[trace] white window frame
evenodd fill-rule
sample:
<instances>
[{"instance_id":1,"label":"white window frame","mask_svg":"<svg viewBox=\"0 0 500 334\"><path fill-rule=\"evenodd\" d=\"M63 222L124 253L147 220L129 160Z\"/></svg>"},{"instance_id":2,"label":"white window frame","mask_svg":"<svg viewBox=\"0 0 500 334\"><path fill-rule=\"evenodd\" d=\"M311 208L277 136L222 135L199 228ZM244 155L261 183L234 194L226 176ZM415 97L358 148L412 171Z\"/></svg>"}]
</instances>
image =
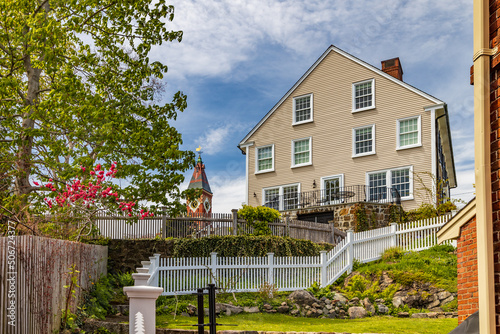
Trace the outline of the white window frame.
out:
<instances>
[{"instance_id":1,"label":"white window frame","mask_svg":"<svg viewBox=\"0 0 500 334\"><path fill-rule=\"evenodd\" d=\"M293 116L292 125L296 125L313 122L313 95L311 92L310 94L306 94L299 96L294 97L293 100ZM307 97L309 96L310 100L310 119L305 120L297 122L296 119L296 99Z\"/></svg>"},{"instance_id":2,"label":"white window frame","mask_svg":"<svg viewBox=\"0 0 500 334\"><path fill-rule=\"evenodd\" d=\"M375 79L371 79L365 80L358 82L353 83L352 86L352 113L360 112L363 111L368 110L375 109ZM372 102L371 106L356 109L356 86L357 86L361 84L368 83L366 82L371 82L372 93Z\"/></svg>"},{"instance_id":3,"label":"white window frame","mask_svg":"<svg viewBox=\"0 0 500 334\"><path fill-rule=\"evenodd\" d=\"M338 174L334 175L326 176L320 178L320 190L323 197L326 191L324 184L326 180L337 178L339 179L339 187L343 192L344 184L344 174ZM321 200L323 205L334 204L342 202L340 200L336 200L327 202L325 200L322 196Z\"/></svg>"},{"instance_id":4,"label":"white window frame","mask_svg":"<svg viewBox=\"0 0 500 334\"><path fill-rule=\"evenodd\" d=\"M398 119L396 123L397 130L396 128L397 136L397 143L396 150L401 150L413 148L422 146L421 139L421 132L422 134L421 127L421 115L417 115L419 116L405 117L407 118ZM401 146L400 137L400 122L402 121L409 120L412 119L417 119L418 142L419 143L415 144L403 146Z\"/></svg>"},{"instance_id":5,"label":"white window frame","mask_svg":"<svg viewBox=\"0 0 500 334\"><path fill-rule=\"evenodd\" d=\"M375 143L376 142L375 137L375 123L370 125L358 127L352 129L352 158L354 158L376 154ZM364 129L366 128L370 128L371 126L372 132L372 151L358 154L356 154L356 130Z\"/></svg>"},{"instance_id":6,"label":"white window frame","mask_svg":"<svg viewBox=\"0 0 500 334\"><path fill-rule=\"evenodd\" d=\"M269 144L271 145L265 145L257 147L256 146L255 153L255 174L259 174L263 173L272 172L275 170L274 148L274 144ZM259 149L268 148L266 147L271 147L272 151L272 155L271 157L272 161L272 165L271 169L268 169L259 171L259 162L258 155Z\"/></svg>"},{"instance_id":7,"label":"white window frame","mask_svg":"<svg viewBox=\"0 0 500 334\"><path fill-rule=\"evenodd\" d=\"M291 168L295 168L312 165L312 137L305 137L307 138L303 138L292 140L291 145ZM295 164L295 143L304 140L309 140L309 162L305 163L297 164Z\"/></svg>"},{"instance_id":8,"label":"white window frame","mask_svg":"<svg viewBox=\"0 0 500 334\"><path fill-rule=\"evenodd\" d=\"M412 165L410 166L406 166L381 170L366 172L366 188L367 193L366 195L368 199L369 197L369 191L370 181L369 176L372 174L386 173L386 187L388 188L392 188L392 182L391 171L393 171L409 169L409 185L410 187L409 192L409 196L404 196L406 197L401 196L401 200L412 200L414 199L414 195L413 190L414 190L413 183L413 167Z\"/></svg>"},{"instance_id":9,"label":"white window frame","mask_svg":"<svg viewBox=\"0 0 500 334\"><path fill-rule=\"evenodd\" d=\"M281 211L283 210L284 204L283 202L284 188L293 186L297 186L298 199L297 197L297 199L300 204L301 184L302 183L293 183L289 184L281 185L277 186L273 186L264 188L262 188L262 203L261 205L265 206L265 192L266 190L275 189L279 189L279 199L278 210Z\"/></svg>"}]
</instances>

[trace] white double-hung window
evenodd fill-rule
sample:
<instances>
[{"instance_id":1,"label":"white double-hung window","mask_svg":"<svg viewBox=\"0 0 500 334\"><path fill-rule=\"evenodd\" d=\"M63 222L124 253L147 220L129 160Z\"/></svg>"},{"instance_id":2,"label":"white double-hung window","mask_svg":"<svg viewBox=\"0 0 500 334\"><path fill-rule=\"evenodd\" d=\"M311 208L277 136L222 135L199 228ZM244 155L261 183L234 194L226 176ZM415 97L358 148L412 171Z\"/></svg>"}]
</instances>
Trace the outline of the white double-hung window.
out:
<instances>
[{"instance_id":1,"label":"white double-hung window","mask_svg":"<svg viewBox=\"0 0 500 334\"><path fill-rule=\"evenodd\" d=\"M375 154L375 124L372 125L355 128L354 127L352 135L353 137L353 145L352 152L353 150L352 156L355 157L364 156L368 155Z\"/></svg>"},{"instance_id":2,"label":"white double-hung window","mask_svg":"<svg viewBox=\"0 0 500 334\"><path fill-rule=\"evenodd\" d=\"M397 120L397 149L403 149L417 147L421 146L421 117L416 115L415 117L411 117Z\"/></svg>"},{"instance_id":3,"label":"white double-hung window","mask_svg":"<svg viewBox=\"0 0 500 334\"><path fill-rule=\"evenodd\" d=\"M310 137L308 138L298 139L292 141L292 168L310 165L312 164L312 138Z\"/></svg>"},{"instance_id":4,"label":"white double-hung window","mask_svg":"<svg viewBox=\"0 0 500 334\"><path fill-rule=\"evenodd\" d=\"M370 109L375 108L375 84L374 79L371 79L359 82L353 84L352 88L353 92L353 103L352 112L356 112Z\"/></svg>"},{"instance_id":5,"label":"white double-hung window","mask_svg":"<svg viewBox=\"0 0 500 334\"><path fill-rule=\"evenodd\" d=\"M274 144L270 145L262 146L256 148L256 164L255 173L262 173L267 172L274 171Z\"/></svg>"},{"instance_id":6,"label":"white double-hung window","mask_svg":"<svg viewBox=\"0 0 500 334\"><path fill-rule=\"evenodd\" d=\"M313 121L313 94L309 94L293 98L293 125L305 123Z\"/></svg>"},{"instance_id":7,"label":"white double-hung window","mask_svg":"<svg viewBox=\"0 0 500 334\"><path fill-rule=\"evenodd\" d=\"M370 201L390 200L395 199L398 193L402 200L406 200L413 199L413 195L412 166L406 166L408 167L403 167L385 170L371 172L367 172L368 199ZM393 191L397 189L397 193Z\"/></svg>"},{"instance_id":8,"label":"white double-hung window","mask_svg":"<svg viewBox=\"0 0 500 334\"><path fill-rule=\"evenodd\" d=\"M298 206L300 194L300 184L296 183L297 184L291 184L285 185L266 188L263 189L263 201L262 205L279 210L285 210L296 209Z\"/></svg>"}]
</instances>

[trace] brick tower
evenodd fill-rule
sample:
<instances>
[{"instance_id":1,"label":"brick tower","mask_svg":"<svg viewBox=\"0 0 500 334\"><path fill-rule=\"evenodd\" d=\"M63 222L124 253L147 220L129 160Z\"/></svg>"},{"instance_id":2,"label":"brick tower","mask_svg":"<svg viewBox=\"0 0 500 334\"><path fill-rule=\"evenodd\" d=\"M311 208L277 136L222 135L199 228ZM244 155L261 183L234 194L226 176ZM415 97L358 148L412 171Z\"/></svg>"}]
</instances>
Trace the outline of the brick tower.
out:
<instances>
[{"instance_id":1,"label":"brick tower","mask_svg":"<svg viewBox=\"0 0 500 334\"><path fill-rule=\"evenodd\" d=\"M207 177L205 173L205 166L202 161L200 152L191 180L189 184L188 189L202 189L202 193L200 197L191 201L187 201L187 211L188 215L211 215L212 209L212 200L213 194L210 187Z\"/></svg>"}]
</instances>

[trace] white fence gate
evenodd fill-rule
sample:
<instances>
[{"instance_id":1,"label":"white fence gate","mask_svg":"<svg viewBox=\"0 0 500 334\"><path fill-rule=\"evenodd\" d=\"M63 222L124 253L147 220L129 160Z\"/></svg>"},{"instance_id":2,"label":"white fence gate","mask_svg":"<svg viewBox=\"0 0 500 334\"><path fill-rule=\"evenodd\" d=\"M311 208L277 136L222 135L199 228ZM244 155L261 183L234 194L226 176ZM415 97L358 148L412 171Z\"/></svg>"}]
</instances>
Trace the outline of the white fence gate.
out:
<instances>
[{"instance_id":1,"label":"white fence gate","mask_svg":"<svg viewBox=\"0 0 500 334\"><path fill-rule=\"evenodd\" d=\"M205 286L209 283L213 283L228 292L257 292L264 282L274 284L279 291L289 291L308 288L315 282L319 282L322 287L332 284L345 272L350 272L355 259L363 263L380 259L383 252L390 247L399 247L408 251L417 251L429 248L437 244L436 231L447 222L451 215L447 215L400 225L396 224L382 228L358 233L348 232L346 238L338 244L330 252L322 251L319 256L305 257L275 257L273 253L269 253L266 257L217 257L217 253L213 253L207 258L160 258L158 253L147 262L143 262L144 267L140 271L151 275L148 285L164 287L163 295L185 294L195 292L197 288Z\"/></svg>"}]
</instances>

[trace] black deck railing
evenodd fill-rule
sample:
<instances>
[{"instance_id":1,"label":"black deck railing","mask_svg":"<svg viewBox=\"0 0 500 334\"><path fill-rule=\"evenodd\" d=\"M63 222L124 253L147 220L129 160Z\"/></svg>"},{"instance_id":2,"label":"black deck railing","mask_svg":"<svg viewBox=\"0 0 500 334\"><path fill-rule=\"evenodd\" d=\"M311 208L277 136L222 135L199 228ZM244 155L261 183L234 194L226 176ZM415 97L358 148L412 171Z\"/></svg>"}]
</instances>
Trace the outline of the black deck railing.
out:
<instances>
[{"instance_id":1,"label":"black deck railing","mask_svg":"<svg viewBox=\"0 0 500 334\"><path fill-rule=\"evenodd\" d=\"M296 192L275 196L268 200L264 205L281 211L286 210L292 210L329 205L347 203L368 202L401 204L401 196L396 188L376 187L368 187L365 185L356 185L354 186L338 187L330 189L325 189L300 193Z\"/></svg>"}]
</instances>

